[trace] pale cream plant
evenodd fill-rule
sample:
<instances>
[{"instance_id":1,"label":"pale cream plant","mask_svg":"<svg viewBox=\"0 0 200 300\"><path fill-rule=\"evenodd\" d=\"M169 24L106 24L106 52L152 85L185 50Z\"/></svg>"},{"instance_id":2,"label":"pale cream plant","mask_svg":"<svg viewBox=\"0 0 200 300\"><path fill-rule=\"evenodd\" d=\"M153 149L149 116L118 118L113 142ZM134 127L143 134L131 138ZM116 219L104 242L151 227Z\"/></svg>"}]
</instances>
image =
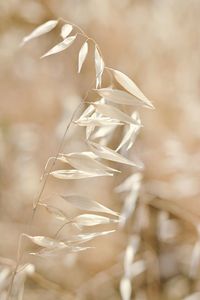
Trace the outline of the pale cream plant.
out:
<instances>
[{"instance_id":1,"label":"pale cream plant","mask_svg":"<svg viewBox=\"0 0 200 300\"><path fill-rule=\"evenodd\" d=\"M137 135L142 126L137 108L143 107L152 109L153 105L144 95L132 80L122 72L106 66L100 48L94 39L90 37L78 26L62 19L48 21L38 27L30 34L23 39L22 45L33 39L48 33L60 25L60 33L61 41L45 53L41 58L45 58L63 51L70 47L80 37L84 40L78 55L78 73L81 72L88 54L88 49L92 47L94 54L94 64L96 76L82 101L75 110L67 126L55 157L50 157L48 161L42 178L43 182L41 190L34 201L31 225L38 208L44 208L54 217L63 223L53 237L32 235L30 225L26 233L22 233L19 238L17 260L15 267L11 266L9 270L13 269L12 276L4 276L10 280L7 291L3 291L5 299L22 299L24 282L27 274L34 272L34 267L30 264L22 264L23 253L22 242L26 238L41 248L37 251L29 254L39 256L46 256L58 254L62 251L71 252L77 252L90 248L85 243L99 236L110 234L116 230L116 224L124 225L133 212L135 208L142 177L140 172L132 175L117 188L118 192L128 191L130 193L126 200L121 214L118 213L94 200L89 199L78 194L58 195L64 200L79 209L86 212L71 218L67 217L63 211L54 206L48 204L42 197L47 181L50 176L60 180L75 180L106 176L113 176L121 171L108 165L107 161L115 162L139 169L143 169L143 165L137 158L131 160L119 153L126 153L133 145ZM123 299L130 299L131 291L131 271L133 259L139 245L138 237L133 236L126 250L124 266L125 270L124 276L121 282L121 294ZM85 134L83 138L88 150L79 152L64 153L64 146L66 134L72 124L85 128ZM114 132L119 126L124 129L121 140L115 150L111 149L108 144ZM68 224L73 224L79 232L68 239L59 238L60 231ZM114 228L110 230L85 233L80 232L83 228L103 224L113 224ZM103 87L105 71L110 77L110 86ZM73 168L54 169L58 161ZM90 101L88 94L92 89L95 93L95 100ZM124 111L126 106L131 115ZM139 268L144 269L142 261Z\"/></svg>"}]
</instances>

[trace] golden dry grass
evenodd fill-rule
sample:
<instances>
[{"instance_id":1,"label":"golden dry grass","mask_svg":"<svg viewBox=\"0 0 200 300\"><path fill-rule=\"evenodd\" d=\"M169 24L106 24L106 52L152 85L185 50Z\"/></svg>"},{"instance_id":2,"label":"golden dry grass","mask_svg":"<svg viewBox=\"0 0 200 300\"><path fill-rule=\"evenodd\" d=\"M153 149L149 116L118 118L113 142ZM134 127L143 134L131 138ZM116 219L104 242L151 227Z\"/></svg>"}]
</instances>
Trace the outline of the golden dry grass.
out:
<instances>
[{"instance_id":1,"label":"golden dry grass","mask_svg":"<svg viewBox=\"0 0 200 300\"><path fill-rule=\"evenodd\" d=\"M23 48L18 48L22 38L37 26L47 20L62 17L80 26L97 41L101 48L107 65L120 70L129 75L154 104L156 111L141 110L141 118L144 126L131 153L130 159L136 152L145 165L144 176L138 205L135 213L124 229L110 235L96 239L88 244L95 247L84 252L64 254L57 258L41 258L24 255L24 262L35 264L36 272L30 272L25 285L24 299L111 299L115 300L120 299L119 283L123 275L123 255L131 235L140 232L141 238L141 245L136 255L136 261L144 259L147 264L147 270L134 277L132 299L141 300L177 300L182 299L195 300L200 298L198 225L200 216L199 195L199 161L199 114L200 110L199 99L199 50L199 21L200 3L196 1L176 0L99 1L95 0L85 1L38 1L9 0L0 2L0 54L1 74L0 89L1 93L0 110L0 164L1 168L0 183L1 194L0 209L0 243L1 269L0 278L6 274L5 267L16 259L17 241L20 233L25 232L31 214L33 197L39 188L39 179L48 157L55 154L66 124L80 100L88 89L94 77L94 70L91 58L87 60L80 75L77 75L77 57L81 41L65 52L45 60L38 59L58 41L58 31L53 32L29 44ZM126 194L114 194L114 188L131 173L129 167L122 167L123 175L115 178L89 180L57 184L54 179L49 180L42 199L60 192L69 194L77 190L86 195L117 211L121 210ZM54 220L44 209L40 209L35 218L32 231L36 235L52 235L59 227L59 222ZM82 143L83 132L72 127L67 136L65 148L68 152L84 150ZM49 202L64 210L68 216L74 215L76 211L53 196ZM112 141L115 147L118 140L117 134ZM23 245L32 251L33 245Z\"/></svg>"}]
</instances>

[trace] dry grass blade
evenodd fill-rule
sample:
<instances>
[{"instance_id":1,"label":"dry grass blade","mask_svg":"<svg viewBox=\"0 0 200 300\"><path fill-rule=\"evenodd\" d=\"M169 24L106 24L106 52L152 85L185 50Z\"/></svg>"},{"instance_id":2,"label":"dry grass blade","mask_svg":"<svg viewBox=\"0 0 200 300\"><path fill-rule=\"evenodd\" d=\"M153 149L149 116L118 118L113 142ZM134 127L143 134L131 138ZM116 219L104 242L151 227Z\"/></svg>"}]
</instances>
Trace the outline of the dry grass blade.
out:
<instances>
[{"instance_id":1,"label":"dry grass blade","mask_svg":"<svg viewBox=\"0 0 200 300\"><path fill-rule=\"evenodd\" d=\"M195 279L196 278L198 277L198 273L200 264L200 240L197 240L194 246L192 253L190 267L190 274L191 278Z\"/></svg>"},{"instance_id":2,"label":"dry grass blade","mask_svg":"<svg viewBox=\"0 0 200 300\"><path fill-rule=\"evenodd\" d=\"M129 272L130 279L131 279L139 275L146 270L147 267L145 261L143 260L139 260L130 265Z\"/></svg>"},{"instance_id":3,"label":"dry grass blade","mask_svg":"<svg viewBox=\"0 0 200 300\"><path fill-rule=\"evenodd\" d=\"M130 93L142 101L147 107L154 108L154 107L151 102L141 91L137 86L128 76L121 72L117 70L110 68L108 68L113 74L115 78L121 86L125 89Z\"/></svg>"},{"instance_id":4,"label":"dry grass blade","mask_svg":"<svg viewBox=\"0 0 200 300\"><path fill-rule=\"evenodd\" d=\"M109 118L110 117L85 117L87 118L83 118L76 121L74 123L80 126L101 126L118 125L124 125L124 123L118 120Z\"/></svg>"},{"instance_id":5,"label":"dry grass blade","mask_svg":"<svg viewBox=\"0 0 200 300\"><path fill-rule=\"evenodd\" d=\"M141 127L141 125L137 125L129 124L128 129L123 136L123 137L121 141L116 150L117 151L118 151L123 147L126 145L126 151L127 151L132 147L139 132ZM132 118L136 120L139 124L141 124L140 119L137 113L135 111L132 115Z\"/></svg>"},{"instance_id":6,"label":"dry grass blade","mask_svg":"<svg viewBox=\"0 0 200 300\"><path fill-rule=\"evenodd\" d=\"M35 266L33 264L27 263L23 265L20 265L17 271L17 273L24 272L28 274L33 274L35 271Z\"/></svg>"},{"instance_id":7,"label":"dry grass blade","mask_svg":"<svg viewBox=\"0 0 200 300\"><path fill-rule=\"evenodd\" d=\"M79 74L81 70L84 62L86 58L88 51L88 44L86 41L82 46L79 52L78 65L78 72Z\"/></svg>"},{"instance_id":8,"label":"dry grass blade","mask_svg":"<svg viewBox=\"0 0 200 300\"><path fill-rule=\"evenodd\" d=\"M136 190L132 189L130 193L129 193L125 199L124 204L120 217L120 224L122 227L125 223L132 215L135 210L139 193L139 190Z\"/></svg>"},{"instance_id":9,"label":"dry grass blade","mask_svg":"<svg viewBox=\"0 0 200 300\"><path fill-rule=\"evenodd\" d=\"M138 190L141 184L142 176L142 174L138 172L139 173L135 173L125 179L120 185L115 188L115 191L119 193L122 192L130 191L134 189L134 190Z\"/></svg>"},{"instance_id":10,"label":"dry grass blade","mask_svg":"<svg viewBox=\"0 0 200 300\"><path fill-rule=\"evenodd\" d=\"M126 180L115 189L117 193L118 192L129 192L127 196L125 198L124 203L120 217L120 225L123 226L124 226L126 222L131 216L133 214L136 207L138 197L141 184L142 177L141 173L135 173L127 178Z\"/></svg>"},{"instance_id":11,"label":"dry grass blade","mask_svg":"<svg viewBox=\"0 0 200 300\"><path fill-rule=\"evenodd\" d=\"M56 248L58 247L52 248L44 248L36 252L34 252L28 253L31 255L42 257L47 257L56 256L63 250L67 250L67 252L69 247L66 244L65 247L61 248Z\"/></svg>"},{"instance_id":12,"label":"dry grass blade","mask_svg":"<svg viewBox=\"0 0 200 300\"><path fill-rule=\"evenodd\" d=\"M71 246L67 246L63 249L53 248L55 249L49 249L45 248L37 252L29 253L32 255L42 257L47 257L58 256L62 250L65 250L65 252L70 253L74 253L90 249L92 249L95 247L87 247L75 246L69 245Z\"/></svg>"},{"instance_id":13,"label":"dry grass blade","mask_svg":"<svg viewBox=\"0 0 200 300\"><path fill-rule=\"evenodd\" d=\"M133 95L128 93L128 92L116 89L108 88L103 88L101 89L96 89L96 92L102 97L110 101L118 104L135 106L146 107L150 108L147 104L143 102L139 99Z\"/></svg>"},{"instance_id":14,"label":"dry grass blade","mask_svg":"<svg viewBox=\"0 0 200 300\"><path fill-rule=\"evenodd\" d=\"M11 273L12 275L12 270L11 268L7 266L3 267L3 265L1 261L0 268L0 296L4 299L6 299L5 297L3 298L3 291L5 287L8 283L10 279Z\"/></svg>"},{"instance_id":15,"label":"dry grass blade","mask_svg":"<svg viewBox=\"0 0 200 300\"><path fill-rule=\"evenodd\" d=\"M86 140L88 140L92 134L96 127L97 126L91 125L87 126L86 127Z\"/></svg>"},{"instance_id":16,"label":"dry grass blade","mask_svg":"<svg viewBox=\"0 0 200 300\"><path fill-rule=\"evenodd\" d=\"M42 35L49 32L53 29L55 28L58 23L58 21L56 20L50 20L48 21L43 24L39 26L35 29L27 36L23 38L21 45L23 45L29 41Z\"/></svg>"},{"instance_id":17,"label":"dry grass blade","mask_svg":"<svg viewBox=\"0 0 200 300\"><path fill-rule=\"evenodd\" d=\"M86 246L88 247L84 246L86 247L75 246L74 247L70 247L70 252L75 252L73 253L84 251L90 249L94 249L94 247L92 247Z\"/></svg>"},{"instance_id":18,"label":"dry grass blade","mask_svg":"<svg viewBox=\"0 0 200 300\"><path fill-rule=\"evenodd\" d=\"M137 235L133 235L130 241L130 242L127 247L125 252L124 259L124 273L126 277L130 277L132 270L132 268L131 267L140 244L140 237Z\"/></svg>"},{"instance_id":19,"label":"dry grass blade","mask_svg":"<svg viewBox=\"0 0 200 300\"><path fill-rule=\"evenodd\" d=\"M84 111L79 118L79 120L84 119L90 116L94 113L95 109L93 105L89 105Z\"/></svg>"},{"instance_id":20,"label":"dry grass blade","mask_svg":"<svg viewBox=\"0 0 200 300\"><path fill-rule=\"evenodd\" d=\"M110 135L110 137L112 136L112 132L116 129L117 125L113 126L109 126L103 127L98 128L94 134L93 135L93 139L102 138L104 138L108 136L109 137Z\"/></svg>"},{"instance_id":21,"label":"dry grass blade","mask_svg":"<svg viewBox=\"0 0 200 300\"><path fill-rule=\"evenodd\" d=\"M43 236L31 236L26 234L22 234L25 236L29 239L34 243L42 247L48 248L52 249L51 248L55 249L53 248L65 248L66 246L66 244L65 243L61 241L55 240L51 238Z\"/></svg>"},{"instance_id":22,"label":"dry grass blade","mask_svg":"<svg viewBox=\"0 0 200 300\"><path fill-rule=\"evenodd\" d=\"M131 282L129 278L123 277L120 282L120 291L122 299L123 300L129 300L131 299L132 287Z\"/></svg>"},{"instance_id":23,"label":"dry grass blade","mask_svg":"<svg viewBox=\"0 0 200 300\"><path fill-rule=\"evenodd\" d=\"M72 222L75 222L77 225L82 226L93 226L103 224L116 223L119 221L115 219L110 219L110 218L94 214L83 214L78 216L74 218L73 218Z\"/></svg>"},{"instance_id":24,"label":"dry grass blade","mask_svg":"<svg viewBox=\"0 0 200 300\"><path fill-rule=\"evenodd\" d=\"M53 206L48 205L43 203L40 203L38 204L46 208L47 212L51 214L57 219L63 221L67 221L68 219L64 213L64 212L57 208Z\"/></svg>"},{"instance_id":25,"label":"dry grass blade","mask_svg":"<svg viewBox=\"0 0 200 300\"><path fill-rule=\"evenodd\" d=\"M102 76L104 69L104 62L102 58L96 45L95 46L95 63L96 79L96 88L100 87L101 85L102 80Z\"/></svg>"},{"instance_id":26,"label":"dry grass blade","mask_svg":"<svg viewBox=\"0 0 200 300\"><path fill-rule=\"evenodd\" d=\"M129 127L120 143L116 149L116 151L118 151L123 147L126 145L127 145L126 148L127 151L133 146L135 139L139 131L140 127L138 126L133 125L129 125Z\"/></svg>"},{"instance_id":27,"label":"dry grass blade","mask_svg":"<svg viewBox=\"0 0 200 300\"><path fill-rule=\"evenodd\" d=\"M75 36L71 36L67 38L58 44L56 45L47 52L42 56L41 57L41 58L45 58L46 57L60 52L65 50L66 49L71 46L71 45L74 41L76 38L76 34Z\"/></svg>"},{"instance_id":28,"label":"dry grass blade","mask_svg":"<svg viewBox=\"0 0 200 300\"><path fill-rule=\"evenodd\" d=\"M133 252L135 252L133 247L131 246L133 245L128 245L125 252L124 261L124 270L126 275L130 274L129 273L129 269L131 264L132 264L134 257L135 253Z\"/></svg>"},{"instance_id":29,"label":"dry grass blade","mask_svg":"<svg viewBox=\"0 0 200 300\"><path fill-rule=\"evenodd\" d=\"M88 141L88 143L94 153L101 158L108 160L113 161L135 167L139 168L143 168L143 166L141 163L135 162L129 160L123 156L119 154L113 150L105 146L103 146L94 142L90 141Z\"/></svg>"},{"instance_id":30,"label":"dry grass blade","mask_svg":"<svg viewBox=\"0 0 200 300\"><path fill-rule=\"evenodd\" d=\"M91 173L79 170L57 170L52 172L49 174L56 178L66 180L82 179L87 178L102 176L113 176L113 174L101 171Z\"/></svg>"},{"instance_id":31,"label":"dry grass blade","mask_svg":"<svg viewBox=\"0 0 200 300\"><path fill-rule=\"evenodd\" d=\"M61 33L60 34L63 39L67 39L65 38L70 34L73 29L73 26L70 24L64 24L61 29Z\"/></svg>"},{"instance_id":32,"label":"dry grass blade","mask_svg":"<svg viewBox=\"0 0 200 300\"><path fill-rule=\"evenodd\" d=\"M17 274L13 284L13 289L11 295L11 297L9 298L17 300L22 300L24 295L24 286L27 275L26 272L22 272ZM7 299L5 298L2 299L2 297L1 298L2 300Z\"/></svg>"},{"instance_id":33,"label":"dry grass blade","mask_svg":"<svg viewBox=\"0 0 200 300\"><path fill-rule=\"evenodd\" d=\"M120 215L116 212L104 206L96 201L88 199L88 198L77 195L70 195L64 196L66 195L61 195L62 198L69 203L78 208L84 210L96 212L100 212L110 214L115 216L119 216Z\"/></svg>"},{"instance_id":34,"label":"dry grass blade","mask_svg":"<svg viewBox=\"0 0 200 300\"><path fill-rule=\"evenodd\" d=\"M134 119L128 115L117 108L113 106L106 104L104 104L96 102L96 103L93 104L96 109L99 113L111 118L116 119L125 123L132 124L140 126L142 125L138 123L137 120Z\"/></svg>"},{"instance_id":35,"label":"dry grass blade","mask_svg":"<svg viewBox=\"0 0 200 300\"><path fill-rule=\"evenodd\" d=\"M115 232L115 230L109 230L111 231L106 231L91 233L81 234L74 236L71 240L67 241L67 242L69 246L78 245L84 243L93 239L97 237L104 236L111 233Z\"/></svg>"},{"instance_id":36,"label":"dry grass blade","mask_svg":"<svg viewBox=\"0 0 200 300\"><path fill-rule=\"evenodd\" d=\"M79 170L91 173L96 173L101 172L99 173L106 172L119 172L118 170L111 168L96 160L97 156L92 152L80 152L82 153L77 152L76 153L62 154L60 158L59 159L69 164L74 168Z\"/></svg>"}]
</instances>

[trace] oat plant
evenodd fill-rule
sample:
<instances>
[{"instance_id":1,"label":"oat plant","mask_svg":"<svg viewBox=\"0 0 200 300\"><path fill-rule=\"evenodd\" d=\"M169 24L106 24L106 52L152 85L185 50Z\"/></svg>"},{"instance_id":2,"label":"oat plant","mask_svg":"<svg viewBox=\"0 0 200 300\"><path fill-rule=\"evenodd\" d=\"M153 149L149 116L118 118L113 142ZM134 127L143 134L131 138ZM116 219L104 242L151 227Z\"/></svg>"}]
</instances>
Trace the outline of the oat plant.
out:
<instances>
[{"instance_id":1,"label":"oat plant","mask_svg":"<svg viewBox=\"0 0 200 300\"><path fill-rule=\"evenodd\" d=\"M97 237L104 236L113 232L124 225L133 212L135 207L142 177L141 172L143 165L137 158L129 160L128 152L133 145L142 125L138 111L141 107L153 109L153 105L144 95L134 82L126 75L118 70L106 66L100 47L94 39L90 37L78 26L62 19L48 21L38 27L22 40L22 45L59 27L61 41L40 57L45 59L67 49L79 39L83 42L78 54L78 63L77 70L80 74L86 59L91 59L94 63L95 77L82 100L75 110L67 125L56 155L48 159L42 178L42 186L33 203L31 225L38 209L46 209L49 214L61 222L60 228L51 236L35 235L31 234L31 226L19 236L17 259L16 263L12 262L4 277L8 282L3 290L1 299L22 299L25 279L27 275L32 274L36 271L33 265L23 262L23 256L25 251L22 247L23 241L27 239L39 248L29 254L37 256L46 256L57 255L61 252L77 252L89 249L87 242ZM58 194L59 197L76 208L82 211L82 213L70 218L60 208L48 204L48 200L42 197L48 180L50 176L60 181L81 180L88 178L92 181L94 177L110 177L121 172L120 168L110 167L110 161L118 166L122 164L130 168L131 176L118 186L116 192L128 191L130 195L126 198L121 214L92 199L87 198L77 193L71 194ZM130 281L133 256L139 245L139 236L132 236L125 255L125 272L120 285L121 294L123 299L130 299L131 290ZM84 128L82 140L88 151L65 153L65 138L71 126L76 126ZM102 224L113 224L113 230L85 232L84 228ZM77 229L77 234L70 237L60 238L61 231L70 224ZM110 142L118 129L121 133L120 140L114 149L110 149ZM104 87L104 76L109 78L109 84ZM90 100L89 91L95 92L95 97ZM62 164L63 168L57 168L57 162ZM93 53L92 58L88 53L89 48ZM143 262L140 262L140 268L143 269Z\"/></svg>"}]
</instances>

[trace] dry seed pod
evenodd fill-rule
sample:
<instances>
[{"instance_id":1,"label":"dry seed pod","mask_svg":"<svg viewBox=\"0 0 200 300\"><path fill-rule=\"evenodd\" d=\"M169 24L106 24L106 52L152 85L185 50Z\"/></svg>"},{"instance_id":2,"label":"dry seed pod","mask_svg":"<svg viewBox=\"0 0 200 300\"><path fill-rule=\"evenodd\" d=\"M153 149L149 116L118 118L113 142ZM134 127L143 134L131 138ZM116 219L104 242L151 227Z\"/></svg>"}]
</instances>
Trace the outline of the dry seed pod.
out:
<instances>
[{"instance_id":1,"label":"dry seed pod","mask_svg":"<svg viewBox=\"0 0 200 300\"><path fill-rule=\"evenodd\" d=\"M113 174L103 171L97 171L92 173L79 170L57 170L52 172L49 174L56 178L66 180L82 179L87 178L102 176L113 176Z\"/></svg>"},{"instance_id":2,"label":"dry seed pod","mask_svg":"<svg viewBox=\"0 0 200 300\"><path fill-rule=\"evenodd\" d=\"M81 70L84 62L86 58L88 51L88 44L86 41L82 46L79 52L78 65L78 72L79 74Z\"/></svg>"},{"instance_id":3,"label":"dry seed pod","mask_svg":"<svg viewBox=\"0 0 200 300\"><path fill-rule=\"evenodd\" d=\"M62 51L63 51L72 45L72 44L76 38L76 34L75 36L72 36L68 37L64 40L58 44L56 45L43 55L42 54L41 58L44 58L51 55L56 54Z\"/></svg>"},{"instance_id":4,"label":"dry seed pod","mask_svg":"<svg viewBox=\"0 0 200 300\"><path fill-rule=\"evenodd\" d=\"M104 69L104 62L102 58L96 45L95 46L95 63L96 79L96 88L100 87L101 85L102 80L102 76Z\"/></svg>"},{"instance_id":5,"label":"dry seed pod","mask_svg":"<svg viewBox=\"0 0 200 300\"><path fill-rule=\"evenodd\" d=\"M119 172L118 170L111 168L104 164L96 160L98 157L93 152L87 151L89 152L77 152L66 154L61 154L60 160L69 164L75 169L87 172L97 174L95 173L101 172L99 173L106 172L106 173L113 172Z\"/></svg>"},{"instance_id":6,"label":"dry seed pod","mask_svg":"<svg viewBox=\"0 0 200 300\"><path fill-rule=\"evenodd\" d=\"M119 120L119 121L130 124L141 126L142 125L138 123L137 120L134 119L128 115L117 108L113 106L106 104L104 104L96 102L97 103L93 103L93 104L97 111L98 112L108 117Z\"/></svg>"},{"instance_id":7,"label":"dry seed pod","mask_svg":"<svg viewBox=\"0 0 200 300\"><path fill-rule=\"evenodd\" d=\"M120 163L139 168L141 168L144 166L140 163L131 161L126 158L113 150L107 147L96 143L91 141L88 141L88 143L94 153L101 158L108 160L114 161Z\"/></svg>"},{"instance_id":8,"label":"dry seed pod","mask_svg":"<svg viewBox=\"0 0 200 300\"><path fill-rule=\"evenodd\" d=\"M34 29L28 36L24 37L22 42L21 44L22 46L29 41L51 31L51 30L55 28L58 23L58 20L50 20L48 21Z\"/></svg>"},{"instance_id":9,"label":"dry seed pod","mask_svg":"<svg viewBox=\"0 0 200 300\"><path fill-rule=\"evenodd\" d=\"M115 216L119 216L120 215L116 212L104 206L96 201L88 199L88 198L78 195L61 195L62 198L69 203L80 209L85 210L96 212L100 212L110 214Z\"/></svg>"},{"instance_id":10,"label":"dry seed pod","mask_svg":"<svg viewBox=\"0 0 200 300\"><path fill-rule=\"evenodd\" d=\"M112 102L123 105L127 105L143 107L147 107L147 104L142 101L135 96L125 91L116 89L108 88L102 88L100 89L96 89L96 92L102 97ZM149 106L148 107L149 109Z\"/></svg>"},{"instance_id":11,"label":"dry seed pod","mask_svg":"<svg viewBox=\"0 0 200 300\"><path fill-rule=\"evenodd\" d=\"M73 26L70 24L64 24L61 29L61 33L60 34L63 39L66 39L69 34L70 34L73 29Z\"/></svg>"},{"instance_id":12,"label":"dry seed pod","mask_svg":"<svg viewBox=\"0 0 200 300\"><path fill-rule=\"evenodd\" d=\"M137 86L128 76L123 73L119 71L114 69L108 68L113 74L115 78L121 86L131 94L133 95L142 101L146 107L150 108L154 108L153 104L151 102L141 91Z\"/></svg>"},{"instance_id":13,"label":"dry seed pod","mask_svg":"<svg viewBox=\"0 0 200 300\"><path fill-rule=\"evenodd\" d=\"M42 236L31 236L26 234L22 234L28 238L34 243L42 247L49 248L64 248L68 246L64 243L64 242L56 240L53 239L48 237Z\"/></svg>"},{"instance_id":14,"label":"dry seed pod","mask_svg":"<svg viewBox=\"0 0 200 300\"><path fill-rule=\"evenodd\" d=\"M77 225L82 226L93 226L103 224L116 223L119 221L115 219L111 219L107 217L99 215L93 214L82 214L72 219L72 222L75 222Z\"/></svg>"}]
</instances>

